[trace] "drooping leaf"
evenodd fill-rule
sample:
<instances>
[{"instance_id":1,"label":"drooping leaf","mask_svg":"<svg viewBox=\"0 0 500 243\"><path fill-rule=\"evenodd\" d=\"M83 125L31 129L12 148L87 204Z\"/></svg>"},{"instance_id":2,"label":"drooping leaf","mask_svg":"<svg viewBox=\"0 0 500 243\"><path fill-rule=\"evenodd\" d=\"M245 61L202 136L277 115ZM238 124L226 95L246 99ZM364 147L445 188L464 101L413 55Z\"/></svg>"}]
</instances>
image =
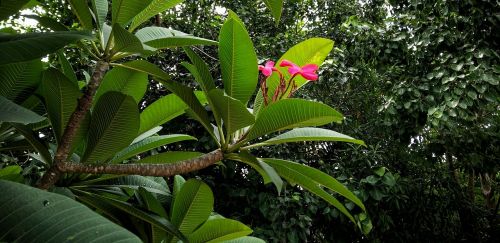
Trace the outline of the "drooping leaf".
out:
<instances>
[{"instance_id":1,"label":"drooping leaf","mask_svg":"<svg viewBox=\"0 0 500 243\"><path fill-rule=\"evenodd\" d=\"M178 31L166 28L160 27L146 27L139 30L135 35L143 44L154 49L151 50L186 46L197 45L216 45L218 42L198 37Z\"/></svg>"},{"instance_id":2,"label":"drooping leaf","mask_svg":"<svg viewBox=\"0 0 500 243\"><path fill-rule=\"evenodd\" d=\"M33 94L35 90L38 86L41 79L42 68L42 64L40 60L33 60L33 61L18 63L8 64L4 65L0 65L0 95L14 102L15 103L20 104Z\"/></svg>"},{"instance_id":3,"label":"drooping leaf","mask_svg":"<svg viewBox=\"0 0 500 243\"><path fill-rule=\"evenodd\" d=\"M139 130L139 134L144 132L155 127L163 124L185 113L185 111L188 107L177 95L173 94L169 94L155 101L144 109L141 113L140 117L141 121L141 125ZM205 96L200 92L194 92L201 104L205 104L206 100Z\"/></svg>"},{"instance_id":4,"label":"drooping leaf","mask_svg":"<svg viewBox=\"0 0 500 243\"><path fill-rule=\"evenodd\" d=\"M43 161L46 165L50 165L52 161L52 157L46 145L41 140L35 132L28 127L24 125L18 124L12 124L12 125L30 144L40 155L42 163Z\"/></svg>"},{"instance_id":5,"label":"drooping leaf","mask_svg":"<svg viewBox=\"0 0 500 243\"><path fill-rule=\"evenodd\" d=\"M246 164L250 166L256 170L263 178L265 184L272 182L276 187L279 195L282 190L283 182L281 178L273 168L263 161L261 159L257 158L249 153L242 150L235 158L230 158L237 160Z\"/></svg>"},{"instance_id":6,"label":"drooping leaf","mask_svg":"<svg viewBox=\"0 0 500 243\"><path fill-rule=\"evenodd\" d=\"M34 123L42 121L46 119L45 117L41 116L36 113L17 104L9 100L2 96L0 96L0 122L12 122L24 124Z\"/></svg>"},{"instance_id":7,"label":"drooping leaf","mask_svg":"<svg viewBox=\"0 0 500 243\"><path fill-rule=\"evenodd\" d=\"M127 95L132 96L137 103L141 100L147 90L148 80L147 74L145 73L121 67L116 67L111 70L107 72L103 79L101 84L98 89L94 98L94 102L97 102L101 96L107 92L112 91L117 91Z\"/></svg>"},{"instance_id":8,"label":"drooping leaf","mask_svg":"<svg viewBox=\"0 0 500 243\"><path fill-rule=\"evenodd\" d=\"M297 44L291 48L276 62L275 67L279 69L287 81L291 76L286 67L279 67L282 60L288 60L300 66L307 64L315 64L320 66L333 48L334 41L322 38L311 38ZM279 83L279 75L275 73L267 79L268 95L271 98L275 90ZM254 114L259 114L263 100L261 90L259 90L254 103ZM294 79L298 89L308 82L301 76L299 76ZM287 98L287 94L283 96Z\"/></svg>"},{"instance_id":9,"label":"drooping leaf","mask_svg":"<svg viewBox=\"0 0 500 243\"><path fill-rule=\"evenodd\" d=\"M179 151L167 151L169 152L165 152L149 156L139 160L135 163L154 164L156 164L173 163L181 161L198 157L199 157L204 154L199 152Z\"/></svg>"},{"instance_id":10,"label":"drooping leaf","mask_svg":"<svg viewBox=\"0 0 500 243\"><path fill-rule=\"evenodd\" d=\"M131 32L136 29L139 25L150 19L152 17L171 8L184 1L185 0L152 0L150 4L133 18L132 22L129 28L130 33Z\"/></svg>"},{"instance_id":11,"label":"drooping leaf","mask_svg":"<svg viewBox=\"0 0 500 243\"><path fill-rule=\"evenodd\" d=\"M13 15L22 9L26 3L27 3L31 0L2 0L0 4L0 21L6 20L9 16Z\"/></svg>"},{"instance_id":12,"label":"drooping leaf","mask_svg":"<svg viewBox=\"0 0 500 243\"><path fill-rule=\"evenodd\" d=\"M110 55L112 55L114 60L122 58L129 55L141 53L143 51L143 47L141 41L135 36L127 31L119 24L114 24L112 28L111 35L111 39L112 39Z\"/></svg>"},{"instance_id":13,"label":"drooping leaf","mask_svg":"<svg viewBox=\"0 0 500 243\"><path fill-rule=\"evenodd\" d=\"M131 20L150 4L153 0L112 0L112 24L119 24L123 26L127 25Z\"/></svg>"},{"instance_id":14,"label":"drooping leaf","mask_svg":"<svg viewBox=\"0 0 500 243\"><path fill-rule=\"evenodd\" d=\"M225 90L228 95L246 104L256 89L258 76L257 57L251 40L242 22L236 17L231 17L230 15L222 27L219 36L219 56L223 81Z\"/></svg>"},{"instance_id":15,"label":"drooping leaf","mask_svg":"<svg viewBox=\"0 0 500 243\"><path fill-rule=\"evenodd\" d=\"M40 58L61 48L69 44L82 39L89 39L93 37L90 33L82 31L56 31L58 32L36 33L30 33L14 35L0 35L0 52L2 53L2 57L0 60L0 65L2 64L22 62Z\"/></svg>"},{"instance_id":16,"label":"drooping leaf","mask_svg":"<svg viewBox=\"0 0 500 243\"><path fill-rule=\"evenodd\" d=\"M271 12L275 20L277 26L278 22L279 23L282 13L283 4L283 0L264 0L264 2Z\"/></svg>"},{"instance_id":17,"label":"drooping leaf","mask_svg":"<svg viewBox=\"0 0 500 243\"><path fill-rule=\"evenodd\" d=\"M103 24L106 23L106 19L108 12L108 1L106 0L92 0L91 3L92 3L92 7L96 21L97 25L99 29L102 29Z\"/></svg>"},{"instance_id":18,"label":"drooping leaf","mask_svg":"<svg viewBox=\"0 0 500 243\"><path fill-rule=\"evenodd\" d=\"M71 6L71 8L74 14L75 14L83 28L88 30L92 30L93 28L93 24L91 12L89 8L88 3L87 1L77 0L68 0Z\"/></svg>"},{"instance_id":19,"label":"drooping leaf","mask_svg":"<svg viewBox=\"0 0 500 243\"><path fill-rule=\"evenodd\" d=\"M290 131L277 136L263 142L258 143L245 147L247 148L279 144L292 142L315 141L336 141L353 143L363 145L365 145L363 141L355 139L351 137L331 130L319 128L309 127L304 128L296 128Z\"/></svg>"},{"instance_id":20,"label":"drooping leaf","mask_svg":"<svg viewBox=\"0 0 500 243\"><path fill-rule=\"evenodd\" d=\"M146 138L140 141L129 146L116 154L116 156L109 163L117 163L121 162L126 159L131 158L131 157L150 150L155 148L177 142L181 141L190 140L195 140L197 139L189 135L179 134L172 134L170 135L154 136Z\"/></svg>"},{"instance_id":21,"label":"drooping leaf","mask_svg":"<svg viewBox=\"0 0 500 243\"><path fill-rule=\"evenodd\" d=\"M188 236L189 243L219 242L234 239L249 235L253 232L249 227L238 221L230 219L223 218L219 218L206 221L203 225L194 232Z\"/></svg>"},{"instance_id":22,"label":"drooping leaf","mask_svg":"<svg viewBox=\"0 0 500 243\"><path fill-rule=\"evenodd\" d=\"M139 238L130 232L106 219L83 205L65 196L40 190L21 184L0 180L0 203L2 206L0 209L0 240L8 242L64 242L68 241L77 242L114 242L118 241L133 242L141 242Z\"/></svg>"},{"instance_id":23,"label":"drooping leaf","mask_svg":"<svg viewBox=\"0 0 500 243\"><path fill-rule=\"evenodd\" d=\"M277 131L298 127L311 126L318 126L334 122L342 122L343 116L334 109L324 104L312 101L297 99L283 99L271 104L261 111L257 117L255 123L251 128L247 137L247 140L251 140L260 136Z\"/></svg>"},{"instance_id":24,"label":"drooping leaf","mask_svg":"<svg viewBox=\"0 0 500 243\"><path fill-rule=\"evenodd\" d=\"M81 93L75 83L71 82L64 74L55 69L49 69L43 72L42 81L41 92L44 98L47 112L54 132L57 143L59 144L70 117L77 107L78 99L81 95Z\"/></svg>"},{"instance_id":25,"label":"drooping leaf","mask_svg":"<svg viewBox=\"0 0 500 243\"><path fill-rule=\"evenodd\" d=\"M71 64L68 60L61 49L57 53L58 61L61 66L61 70L62 72L69 80L77 85L78 84L78 80Z\"/></svg>"},{"instance_id":26,"label":"drooping leaf","mask_svg":"<svg viewBox=\"0 0 500 243\"><path fill-rule=\"evenodd\" d=\"M103 162L114 155L115 153L128 146L134 139L137 135L140 120L137 105L132 97L116 92L112 91L104 94L96 105L93 111L88 134L86 150L82 158L82 162L91 162L89 163Z\"/></svg>"},{"instance_id":27,"label":"drooping leaf","mask_svg":"<svg viewBox=\"0 0 500 243\"><path fill-rule=\"evenodd\" d=\"M362 209L365 210L363 203L350 191L342 184L329 175L314 168L294 162L285 160L268 158L262 160L273 166L280 176L281 176L291 183L295 183L306 189L312 193L315 194L334 206L352 221L355 222L355 220L346 208L333 196L322 188L323 187L330 189L330 190L339 194L357 205Z\"/></svg>"},{"instance_id":28,"label":"drooping leaf","mask_svg":"<svg viewBox=\"0 0 500 243\"><path fill-rule=\"evenodd\" d=\"M176 226L184 234L190 234L199 226L208 219L209 216L213 209L214 198L211 189L204 182L194 179L190 179L184 183L179 192L175 196L172 208L170 213L172 224Z\"/></svg>"},{"instance_id":29,"label":"drooping leaf","mask_svg":"<svg viewBox=\"0 0 500 243\"><path fill-rule=\"evenodd\" d=\"M209 96L212 101L213 109L217 111L217 113L221 115L222 120L224 121L224 125L228 134L231 134L240 129L251 125L255 122L255 118L248 110L240 101L233 98L225 95L223 90L214 89L210 91Z\"/></svg>"}]
</instances>

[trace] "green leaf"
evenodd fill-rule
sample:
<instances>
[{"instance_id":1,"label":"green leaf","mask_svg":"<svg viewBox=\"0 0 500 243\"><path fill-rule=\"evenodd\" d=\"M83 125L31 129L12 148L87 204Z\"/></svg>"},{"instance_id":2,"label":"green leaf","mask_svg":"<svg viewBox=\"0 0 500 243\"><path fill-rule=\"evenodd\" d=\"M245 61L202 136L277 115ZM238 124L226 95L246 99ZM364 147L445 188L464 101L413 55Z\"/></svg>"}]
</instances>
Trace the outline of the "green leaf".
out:
<instances>
[{"instance_id":1,"label":"green leaf","mask_svg":"<svg viewBox=\"0 0 500 243\"><path fill-rule=\"evenodd\" d=\"M16 103L20 104L33 94L35 90L38 86L40 82L42 74L42 64L40 60L34 60L32 61L19 63L0 65L0 95Z\"/></svg>"},{"instance_id":2,"label":"green leaf","mask_svg":"<svg viewBox=\"0 0 500 243\"><path fill-rule=\"evenodd\" d=\"M175 82L171 81L169 76L159 68L152 64L146 61L138 60L120 64L119 66L125 67L131 69L136 70L147 73L152 76L156 79L160 81L164 86L179 97L191 110L190 114L203 125L206 130L215 138L209 119L207 112L194 93L192 89L188 87Z\"/></svg>"},{"instance_id":3,"label":"green leaf","mask_svg":"<svg viewBox=\"0 0 500 243\"><path fill-rule=\"evenodd\" d=\"M185 113L185 111L188 107L177 95L173 94L169 94L155 101L144 109L140 114L141 124L139 131L139 135L155 127L163 124ZM201 104L205 104L206 102L205 96L200 92L194 92Z\"/></svg>"},{"instance_id":4,"label":"green leaf","mask_svg":"<svg viewBox=\"0 0 500 243\"><path fill-rule=\"evenodd\" d=\"M126 159L131 158L131 157L150 150L155 148L177 142L181 141L190 140L195 140L197 139L189 135L177 134L168 135L156 136L149 137L142 140L129 146L116 154L114 158L109 163L117 163L121 162Z\"/></svg>"},{"instance_id":5,"label":"green leaf","mask_svg":"<svg viewBox=\"0 0 500 243\"><path fill-rule=\"evenodd\" d=\"M204 154L199 152L177 151L168 151L170 152L165 152L149 156L139 160L135 162L137 163L150 164L156 164L173 163L181 161L198 157L199 157Z\"/></svg>"},{"instance_id":6,"label":"green leaf","mask_svg":"<svg viewBox=\"0 0 500 243\"><path fill-rule=\"evenodd\" d=\"M252 233L252 231L249 227L238 221L224 218L219 218L206 221L203 225L194 232L188 236L189 243L219 242L234 239L241 237L246 236Z\"/></svg>"},{"instance_id":7,"label":"green leaf","mask_svg":"<svg viewBox=\"0 0 500 243\"><path fill-rule=\"evenodd\" d=\"M141 41L135 36L127 31L122 27L118 24L114 24L112 28L111 37L112 39L110 55L111 55L113 60L119 59L129 55L141 53L143 51L143 47Z\"/></svg>"},{"instance_id":8,"label":"green leaf","mask_svg":"<svg viewBox=\"0 0 500 243\"><path fill-rule=\"evenodd\" d=\"M244 236L246 237L242 237L231 240L224 241L224 243L265 243L265 241L261 239L254 237L248 236Z\"/></svg>"},{"instance_id":9,"label":"green leaf","mask_svg":"<svg viewBox=\"0 0 500 243\"><path fill-rule=\"evenodd\" d=\"M132 242L142 242L139 238L130 232L106 219L83 205L65 196L40 190L21 184L0 180L0 190L2 193L0 196L0 215L3 215L0 225L0 241L13 242L65 242L69 241L76 242L115 242L119 241Z\"/></svg>"},{"instance_id":10,"label":"green leaf","mask_svg":"<svg viewBox=\"0 0 500 243\"><path fill-rule=\"evenodd\" d=\"M193 75L198 83L202 89L208 97L208 92L216 88L215 83L211 74L210 75L210 70L208 66L201 57L197 54L191 49L187 47L183 48L186 53L191 61L193 65L189 66L189 65L185 66Z\"/></svg>"},{"instance_id":11,"label":"green leaf","mask_svg":"<svg viewBox=\"0 0 500 243\"><path fill-rule=\"evenodd\" d=\"M151 0L112 0L112 23L115 24L115 23L120 24L123 26L127 25L129 22L152 2Z\"/></svg>"},{"instance_id":12,"label":"green leaf","mask_svg":"<svg viewBox=\"0 0 500 243\"><path fill-rule=\"evenodd\" d=\"M227 134L231 134L240 129L251 125L255 122L255 118L247 109L244 104L237 100L224 94L224 91L219 89L214 89L210 91L209 96L212 101L213 109L217 111L217 113L221 115Z\"/></svg>"},{"instance_id":13,"label":"green leaf","mask_svg":"<svg viewBox=\"0 0 500 243\"><path fill-rule=\"evenodd\" d=\"M166 182L163 178L159 177L151 177L135 175L130 175L126 176L120 176L117 178L116 176L110 177L102 176L97 179L87 181L83 181L72 186L71 188L75 188L79 189L97 187L97 188L110 187L126 188L136 190L140 187L143 187L150 192L166 196L170 196L170 192L168 186Z\"/></svg>"},{"instance_id":14,"label":"green leaf","mask_svg":"<svg viewBox=\"0 0 500 243\"><path fill-rule=\"evenodd\" d=\"M132 143L135 143L140 141L148 137L155 135L157 135L158 132L162 130L163 127L159 126L157 126L143 133L139 133L140 135L136 137Z\"/></svg>"},{"instance_id":15,"label":"green leaf","mask_svg":"<svg viewBox=\"0 0 500 243\"><path fill-rule=\"evenodd\" d=\"M211 189L204 182L194 179L190 179L184 183L179 192L175 196L172 208L170 213L172 224L176 226L184 234L190 234L199 226L208 219L209 216L213 209L214 198Z\"/></svg>"},{"instance_id":16,"label":"green leaf","mask_svg":"<svg viewBox=\"0 0 500 243\"><path fill-rule=\"evenodd\" d=\"M37 20L37 21L41 26L49 29L55 31L69 31L69 29L65 26L54 19L46 16L30 15L23 15L21 16L25 17Z\"/></svg>"},{"instance_id":17,"label":"green leaf","mask_svg":"<svg viewBox=\"0 0 500 243\"><path fill-rule=\"evenodd\" d=\"M271 12L275 20L276 24L277 25L278 25L281 17L283 5L283 0L264 0L264 2Z\"/></svg>"},{"instance_id":18,"label":"green leaf","mask_svg":"<svg viewBox=\"0 0 500 243\"><path fill-rule=\"evenodd\" d=\"M88 39L92 38L91 34L87 32L77 31L56 31L58 32L36 33L29 33L14 35L0 35L0 52L2 53L2 57L0 60L0 64L13 63L27 61L39 58L54 52L67 45L82 39Z\"/></svg>"},{"instance_id":19,"label":"green leaf","mask_svg":"<svg viewBox=\"0 0 500 243\"><path fill-rule=\"evenodd\" d=\"M58 61L61 66L61 70L64 75L70 80L77 85L78 85L78 80L74 71L70 63L64 54L62 50L58 50L57 53Z\"/></svg>"},{"instance_id":20,"label":"green leaf","mask_svg":"<svg viewBox=\"0 0 500 243\"><path fill-rule=\"evenodd\" d=\"M175 175L174 178L173 188L172 190L174 199L176 197L181 189L185 183L186 181L183 177L179 175Z\"/></svg>"},{"instance_id":21,"label":"green leaf","mask_svg":"<svg viewBox=\"0 0 500 243\"><path fill-rule=\"evenodd\" d=\"M108 1L106 0L93 0L91 1L93 10L97 25L99 29L102 29L103 24L107 23L106 22L106 18L108 13Z\"/></svg>"},{"instance_id":22,"label":"green leaf","mask_svg":"<svg viewBox=\"0 0 500 243\"><path fill-rule=\"evenodd\" d=\"M50 165L52 161L52 157L46 145L41 140L38 136L38 132L36 135L29 127L19 124L12 124L12 125L30 144L40 155L42 160L46 165Z\"/></svg>"},{"instance_id":23,"label":"green leaf","mask_svg":"<svg viewBox=\"0 0 500 243\"><path fill-rule=\"evenodd\" d=\"M318 126L334 122L342 122L343 116L334 109L324 104L316 102L299 99L283 99L271 104L260 112L254 124L249 131L247 138L248 141L273 132L296 127L311 126Z\"/></svg>"},{"instance_id":24,"label":"green leaf","mask_svg":"<svg viewBox=\"0 0 500 243\"><path fill-rule=\"evenodd\" d=\"M9 16L16 14L18 12L22 9L23 9L24 5L30 1L31 0L2 0L0 4L0 21L7 20Z\"/></svg>"},{"instance_id":25,"label":"green leaf","mask_svg":"<svg viewBox=\"0 0 500 243\"><path fill-rule=\"evenodd\" d=\"M131 32L144 22L149 20L150 18L171 8L184 1L185 0L152 0L150 4L133 18L131 25L129 28L130 33Z\"/></svg>"},{"instance_id":26,"label":"green leaf","mask_svg":"<svg viewBox=\"0 0 500 243\"><path fill-rule=\"evenodd\" d=\"M57 143L60 144L62 136L72 113L75 111L78 103L78 98L80 98L81 94L78 87L63 74L55 69L48 69L43 73L42 80L41 92L44 98L46 110L54 132Z\"/></svg>"},{"instance_id":27,"label":"green leaf","mask_svg":"<svg viewBox=\"0 0 500 243\"><path fill-rule=\"evenodd\" d=\"M91 162L89 163L103 162L114 155L115 153L128 146L134 139L137 135L139 127L139 112L136 104L132 97L116 92L112 91L104 94L96 105L92 113L91 122L89 128L86 150L82 158L82 162Z\"/></svg>"},{"instance_id":28,"label":"green leaf","mask_svg":"<svg viewBox=\"0 0 500 243\"><path fill-rule=\"evenodd\" d=\"M17 123L26 124L40 122L46 119L45 117L41 116L34 112L19 105L18 105L2 96L0 96L0 122L13 122Z\"/></svg>"},{"instance_id":29,"label":"green leaf","mask_svg":"<svg viewBox=\"0 0 500 243\"><path fill-rule=\"evenodd\" d=\"M353 143L363 145L365 145L363 141L355 139L351 137L331 130L319 128L308 127L304 128L297 128L290 131L277 136L268 140L245 147L250 148L269 145L273 145L292 142L315 141L336 141Z\"/></svg>"},{"instance_id":30,"label":"green leaf","mask_svg":"<svg viewBox=\"0 0 500 243\"><path fill-rule=\"evenodd\" d=\"M71 6L71 8L73 12L77 17L80 23L84 29L91 30L93 29L93 25L91 12L89 8L88 3L87 1L77 0L68 0Z\"/></svg>"},{"instance_id":31,"label":"green leaf","mask_svg":"<svg viewBox=\"0 0 500 243\"><path fill-rule=\"evenodd\" d=\"M165 218L159 216L155 214L143 211L133 206L132 204L115 199L103 196L96 194L84 192L78 196L85 198L89 201L96 201L102 204L112 206L126 213L153 225L160 228L169 233L174 235L187 242L187 240L182 233L177 230L174 225Z\"/></svg>"},{"instance_id":32,"label":"green leaf","mask_svg":"<svg viewBox=\"0 0 500 243\"><path fill-rule=\"evenodd\" d=\"M7 166L1 169L0 170L0 181L2 180L6 180L16 182L23 183L24 181L23 175L21 174L23 170L23 168L17 165L13 165L11 166Z\"/></svg>"},{"instance_id":33,"label":"green leaf","mask_svg":"<svg viewBox=\"0 0 500 243\"><path fill-rule=\"evenodd\" d=\"M348 217L351 221L356 222L352 216L342 204L333 196L322 188L323 187L327 188L341 195L354 203L364 210L366 210L361 201L350 191L342 184L327 174L320 171L314 168L294 162L285 160L275 159L261 159L272 166L273 166L278 173L284 178L291 183L295 183L320 197L335 207Z\"/></svg>"},{"instance_id":34,"label":"green leaf","mask_svg":"<svg viewBox=\"0 0 500 243\"><path fill-rule=\"evenodd\" d=\"M94 102L95 104L104 93L111 91L117 91L122 93L126 95L132 96L138 104L147 90L148 81L148 77L146 73L140 72L134 70L128 69L121 67L116 67L111 70L107 72L103 79L101 84L98 89L94 98Z\"/></svg>"},{"instance_id":35,"label":"green leaf","mask_svg":"<svg viewBox=\"0 0 500 243\"><path fill-rule=\"evenodd\" d=\"M189 46L194 45L216 45L218 42L194 36L178 31L161 27L146 27L139 30L135 35L143 44L149 47L154 48L150 50L163 49L175 47Z\"/></svg>"},{"instance_id":36,"label":"green leaf","mask_svg":"<svg viewBox=\"0 0 500 243\"><path fill-rule=\"evenodd\" d=\"M242 23L235 17L230 16L222 26L219 36L219 56L223 81L225 90L228 95L246 104L256 89L258 76L257 57L251 40L247 31Z\"/></svg>"},{"instance_id":37,"label":"green leaf","mask_svg":"<svg viewBox=\"0 0 500 243\"><path fill-rule=\"evenodd\" d=\"M138 191L139 194L142 200L146 206L146 209L164 218L168 218L168 216L160 201L154 196L141 186ZM164 231L160 228L153 225L151 225L151 242L156 243L161 243L164 238L165 240L166 236L166 232Z\"/></svg>"},{"instance_id":38,"label":"green leaf","mask_svg":"<svg viewBox=\"0 0 500 243\"><path fill-rule=\"evenodd\" d=\"M332 40L321 38L310 38L292 47L277 61L275 67L279 69L284 76L285 80L287 80L291 77L286 67L280 67L279 65L282 60L288 60L300 66L307 64L315 64L320 66L333 48L334 43ZM275 73L267 79L268 95L271 98L276 88L280 82L279 79L279 75ZM263 100L262 92L259 90L255 100L254 110L254 114L259 114ZM301 87L308 82L303 77L299 76L294 79L298 88ZM287 95L283 96L287 98Z\"/></svg>"},{"instance_id":39,"label":"green leaf","mask_svg":"<svg viewBox=\"0 0 500 243\"><path fill-rule=\"evenodd\" d=\"M242 150L235 158L230 158L244 163L250 166L256 170L263 178L265 184L272 182L276 187L278 194L280 194L283 186L283 182L281 178L273 168L263 161L261 159L257 158L249 153Z\"/></svg>"}]
</instances>

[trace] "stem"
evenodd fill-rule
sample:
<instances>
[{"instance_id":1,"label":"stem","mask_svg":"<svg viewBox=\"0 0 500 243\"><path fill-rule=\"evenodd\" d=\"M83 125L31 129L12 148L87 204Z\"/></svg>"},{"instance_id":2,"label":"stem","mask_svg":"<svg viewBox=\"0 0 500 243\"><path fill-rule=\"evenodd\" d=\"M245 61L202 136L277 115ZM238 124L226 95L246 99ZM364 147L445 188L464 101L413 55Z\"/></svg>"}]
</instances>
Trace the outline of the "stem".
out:
<instances>
[{"instance_id":1,"label":"stem","mask_svg":"<svg viewBox=\"0 0 500 243\"><path fill-rule=\"evenodd\" d=\"M102 61L98 61L95 68L84 95L78 100L78 104L75 110L72 114L65 129L59 145L55 154L52 166L42 177L38 185L39 189L47 189L56 183L63 171L70 152L74 137L75 137L80 127L82 122L90 108L92 104L92 101L98 87L109 67L109 63Z\"/></svg>"},{"instance_id":2,"label":"stem","mask_svg":"<svg viewBox=\"0 0 500 243\"><path fill-rule=\"evenodd\" d=\"M203 169L218 162L224 158L224 153L219 149L218 149L196 158L186 160L172 164L110 164L100 165L76 163L72 162L66 163L61 172L79 173L102 174L118 174L122 175L127 174L131 175L156 176L169 177L178 174L183 174Z\"/></svg>"}]
</instances>

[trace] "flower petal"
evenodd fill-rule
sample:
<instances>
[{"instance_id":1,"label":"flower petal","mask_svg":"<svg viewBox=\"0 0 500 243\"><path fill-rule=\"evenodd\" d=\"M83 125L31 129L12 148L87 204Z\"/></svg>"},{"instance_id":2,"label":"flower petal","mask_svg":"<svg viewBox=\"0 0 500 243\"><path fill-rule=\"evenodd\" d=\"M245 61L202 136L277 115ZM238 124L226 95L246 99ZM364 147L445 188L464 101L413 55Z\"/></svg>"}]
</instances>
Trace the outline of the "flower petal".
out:
<instances>
[{"instance_id":1,"label":"flower petal","mask_svg":"<svg viewBox=\"0 0 500 243\"><path fill-rule=\"evenodd\" d=\"M298 66L292 62L288 60L285 59L281 61L280 66L281 67L290 67L296 65L294 66Z\"/></svg>"},{"instance_id":2,"label":"flower petal","mask_svg":"<svg viewBox=\"0 0 500 243\"><path fill-rule=\"evenodd\" d=\"M301 72L301 68L295 65L294 65L290 67L289 67L288 71L291 75L295 75L297 73Z\"/></svg>"},{"instance_id":3,"label":"flower petal","mask_svg":"<svg viewBox=\"0 0 500 243\"><path fill-rule=\"evenodd\" d=\"M318 79L318 75L312 72L301 72L300 74L306 79L312 81L314 81Z\"/></svg>"},{"instance_id":4,"label":"flower petal","mask_svg":"<svg viewBox=\"0 0 500 243\"><path fill-rule=\"evenodd\" d=\"M316 72L318 69L319 68L318 65L314 64L307 64L302 67L303 72Z\"/></svg>"},{"instance_id":5,"label":"flower petal","mask_svg":"<svg viewBox=\"0 0 500 243\"><path fill-rule=\"evenodd\" d=\"M263 68L262 71L263 75L265 75L267 77L272 75L272 68Z\"/></svg>"},{"instance_id":6,"label":"flower petal","mask_svg":"<svg viewBox=\"0 0 500 243\"><path fill-rule=\"evenodd\" d=\"M268 68L273 68L275 64L275 62L273 61L268 61L265 63L265 67Z\"/></svg>"}]
</instances>

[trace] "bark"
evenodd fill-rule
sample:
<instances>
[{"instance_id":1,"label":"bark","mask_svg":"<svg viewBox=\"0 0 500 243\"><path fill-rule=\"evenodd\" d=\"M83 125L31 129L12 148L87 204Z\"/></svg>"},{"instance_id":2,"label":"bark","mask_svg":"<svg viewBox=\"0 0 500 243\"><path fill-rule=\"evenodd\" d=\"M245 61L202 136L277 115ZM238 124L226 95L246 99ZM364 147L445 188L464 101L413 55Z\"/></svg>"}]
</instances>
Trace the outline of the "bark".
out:
<instances>
[{"instance_id":1,"label":"bark","mask_svg":"<svg viewBox=\"0 0 500 243\"><path fill-rule=\"evenodd\" d=\"M47 189L56 183L62 173L70 152L74 137L75 137L84 119L92 104L92 101L97 89L102 81L104 75L109 67L109 63L102 61L98 61L88 85L85 93L78 101L77 107L71 116L69 120L55 154L52 166L42 177L38 185L39 189Z\"/></svg>"},{"instance_id":2,"label":"bark","mask_svg":"<svg viewBox=\"0 0 500 243\"><path fill-rule=\"evenodd\" d=\"M178 174L183 174L203 169L223 159L224 155L220 148L209 153L203 155L199 157L171 164L115 164L97 165L77 163L72 162L63 164L65 165L60 168L63 172L96 174L116 174L123 175L127 174L131 175L154 176L159 176L166 177Z\"/></svg>"}]
</instances>

